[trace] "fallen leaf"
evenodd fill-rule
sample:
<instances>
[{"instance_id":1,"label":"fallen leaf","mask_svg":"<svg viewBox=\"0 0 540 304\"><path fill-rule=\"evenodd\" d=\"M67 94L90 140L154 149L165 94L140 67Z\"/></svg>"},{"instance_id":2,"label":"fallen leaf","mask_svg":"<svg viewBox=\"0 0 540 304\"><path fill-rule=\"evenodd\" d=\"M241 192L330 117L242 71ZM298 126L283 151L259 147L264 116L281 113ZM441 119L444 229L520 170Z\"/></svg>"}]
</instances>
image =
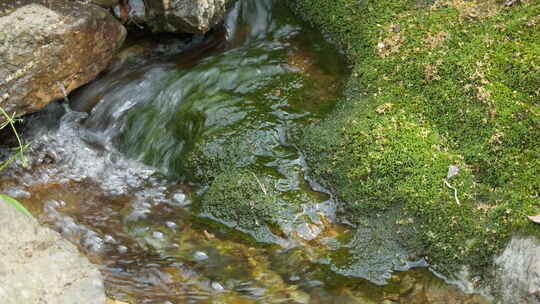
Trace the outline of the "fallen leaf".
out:
<instances>
[{"instance_id":1,"label":"fallen leaf","mask_svg":"<svg viewBox=\"0 0 540 304\"><path fill-rule=\"evenodd\" d=\"M540 224L540 214L539 214L535 216L528 216L528 217L531 221L535 223Z\"/></svg>"}]
</instances>

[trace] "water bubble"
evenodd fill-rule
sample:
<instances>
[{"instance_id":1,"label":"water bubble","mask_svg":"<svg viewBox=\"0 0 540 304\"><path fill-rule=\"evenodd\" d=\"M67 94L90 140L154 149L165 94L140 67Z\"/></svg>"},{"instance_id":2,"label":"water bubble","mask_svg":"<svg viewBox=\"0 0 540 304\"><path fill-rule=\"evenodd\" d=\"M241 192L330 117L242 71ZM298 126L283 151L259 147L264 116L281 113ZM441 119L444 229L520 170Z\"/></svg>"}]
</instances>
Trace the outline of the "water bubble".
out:
<instances>
[{"instance_id":1,"label":"water bubble","mask_svg":"<svg viewBox=\"0 0 540 304\"><path fill-rule=\"evenodd\" d=\"M211 286L215 291L219 292L223 292L224 291L224 287L219 283L217 282L213 282L212 281Z\"/></svg>"},{"instance_id":2,"label":"water bubble","mask_svg":"<svg viewBox=\"0 0 540 304\"><path fill-rule=\"evenodd\" d=\"M312 287L310 288L324 286L324 283L322 281L316 280L311 280L306 283L308 287Z\"/></svg>"},{"instance_id":3,"label":"water bubble","mask_svg":"<svg viewBox=\"0 0 540 304\"><path fill-rule=\"evenodd\" d=\"M198 251L194 253L194 256L193 256L196 261L203 261L208 259L209 258L207 254L206 253L201 251Z\"/></svg>"},{"instance_id":4,"label":"water bubble","mask_svg":"<svg viewBox=\"0 0 540 304\"><path fill-rule=\"evenodd\" d=\"M190 200L187 197L184 193L177 193L172 196L173 202L171 202L175 205L180 206L187 206L191 204Z\"/></svg>"},{"instance_id":5,"label":"water bubble","mask_svg":"<svg viewBox=\"0 0 540 304\"><path fill-rule=\"evenodd\" d=\"M121 254L125 254L128 250L129 249L125 246L123 245L121 245L117 247L117 251Z\"/></svg>"},{"instance_id":6,"label":"water bubble","mask_svg":"<svg viewBox=\"0 0 540 304\"><path fill-rule=\"evenodd\" d=\"M103 239L104 242L107 243L114 243L116 242L114 238L110 235L105 235Z\"/></svg>"},{"instance_id":7,"label":"water bubble","mask_svg":"<svg viewBox=\"0 0 540 304\"><path fill-rule=\"evenodd\" d=\"M99 236L92 234L94 233L89 232L83 241L83 246L90 252L95 252L93 253L101 252L103 249L103 241Z\"/></svg>"},{"instance_id":8,"label":"water bubble","mask_svg":"<svg viewBox=\"0 0 540 304\"><path fill-rule=\"evenodd\" d=\"M185 201L186 199L186 195L182 193L178 193L173 195L173 199L177 202L181 203Z\"/></svg>"}]
</instances>

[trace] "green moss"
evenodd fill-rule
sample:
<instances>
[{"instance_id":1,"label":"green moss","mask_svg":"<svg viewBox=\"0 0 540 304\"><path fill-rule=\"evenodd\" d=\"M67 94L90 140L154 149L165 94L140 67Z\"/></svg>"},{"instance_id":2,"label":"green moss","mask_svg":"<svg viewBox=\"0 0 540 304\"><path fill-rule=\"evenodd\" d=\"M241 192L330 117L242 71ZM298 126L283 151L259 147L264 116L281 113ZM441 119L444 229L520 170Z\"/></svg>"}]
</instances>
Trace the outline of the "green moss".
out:
<instances>
[{"instance_id":1,"label":"green moss","mask_svg":"<svg viewBox=\"0 0 540 304\"><path fill-rule=\"evenodd\" d=\"M399 204L404 204L403 222L411 216L427 249L428 258L440 271L449 272L466 263L478 271L490 265L493 256L504 246L511 234L517 231L540 232L525 217L540 210L540 90L540 2L524 1L514 7L506 7L495 1L464 2L418 1L294 0L290 5L298 14L324 31L345 49L354 66L346 98L331 116L307 130L301 144L314 171L339 197L351 219ZM452 190L443 184L449 165L459 166L461 172L449 181L458 190L459 206L455 201Z\"/></svg>"},{"instance_id":2,"label":"green moss","mask_svg":"<svg viewBox=\"0 0 540 304\"><path fill-rule=\"evenodd\" d=\"M256 241L268 243L276 243L280 234L280 224L294 216L288 209L287 203L279 199L278 193L269 179L261 175L256 175L253 171L238 169L223 173L217 177L201 199L200 210L202 214L215 219L234 229L244 232L252 236Z\"/></svg>"},{"instance_id":3,"label":"green moss","mask_svg":"<svg viewBox=\"0 0 540 304\"><path fill-rule=\"evenodd\" d=\"M273 188L266 184L261 182L256 175L246 171L241 171L236 173L228 173L220 175L214 182L207 192L203 197L204 204L203 210L214 216L229 222L234 222L238 221L240 226L250 228L257 225L255 218L271 222L277 212L277 199L274 192L267 193L266 187ZM246 215L239 215L241 213Z\"/></svg>"},{"instance_id":4,"label":"green moss","mask_svg":"<svg viewBox=\"0 0 540 304\"><path fill-rule=\"evenodd\" d=\"M230 170L253 165L256 158L249 153L250 147L247 141L237 136L231 136L229 139L225 138L217 138L211 137L199 142L187 155L184 162L185 169L182 170L189 173L191 179L201 183L205 183L209 184L219 175Z\"/></svg>"}]
</instances>

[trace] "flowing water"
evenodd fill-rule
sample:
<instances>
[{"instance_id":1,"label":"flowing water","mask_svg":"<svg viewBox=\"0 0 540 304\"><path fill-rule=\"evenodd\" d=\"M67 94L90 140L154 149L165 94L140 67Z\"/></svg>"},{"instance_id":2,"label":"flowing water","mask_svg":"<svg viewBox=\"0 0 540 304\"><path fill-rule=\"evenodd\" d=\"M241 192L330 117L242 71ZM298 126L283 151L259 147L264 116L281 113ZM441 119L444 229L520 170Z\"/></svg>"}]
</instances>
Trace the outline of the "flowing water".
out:
<instances>
[{"instance_id":1,"label":"flowing water","mask_svg":"<svg viewBox=\"0 0 540 304\"><path fill-rule=\"evenodd\" d=\"M466 294L433 275L417 252L402 244L400 231L393 230L392 224L373 218L360 228L341 222L338 206L331 195L309 176L309 169L295 143L303 128L327 115L338 98L347 69L342 57L322 36L295 20L282 2L270 0L239 0L227 16L223 26L204 37L181 38L164 37L132 43L109 72L72 95L70 105L54 103L26 123L25 137L33 142L28 154L31 164L29 169L13 166L0 180L1 191L17 198L35 215L74 243L102 269L109 297L134 303L383 303L484 303L482 297Z\"/></svg>"}]
</instances>

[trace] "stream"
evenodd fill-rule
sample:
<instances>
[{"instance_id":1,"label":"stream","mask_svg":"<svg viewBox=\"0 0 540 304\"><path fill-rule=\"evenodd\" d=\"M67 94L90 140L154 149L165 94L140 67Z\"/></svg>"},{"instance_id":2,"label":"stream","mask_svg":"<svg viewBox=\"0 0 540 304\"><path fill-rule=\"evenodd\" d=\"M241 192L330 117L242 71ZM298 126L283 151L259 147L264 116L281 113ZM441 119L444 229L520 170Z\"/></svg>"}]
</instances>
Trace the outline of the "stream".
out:
<instances>
[{"instance_id":1,"label":"stream","mask_svg":"<svg viewBox=\"0 0 540 304\"><path fill-rule=\"evenodd\" d=\"M55 102L42 111L28 118L23 129L26 140L33 142L28 152L30 167L11 166L0 179L0 191L16 198L38 218L78 246L103 272L108 297L132 303L483 303L488 303L486 299L431 272L419 249L407 246L401 239L409 232L395 230L393 224L373 217L363 226L354 226L341 219L339 205L331 194L310 177L308 165L295 143L306 126L329 115L344 88L348 68L345 59L323 36L296 19L281 0L239 0L228 14L223 25L205 36L183 37L165 36L135 39L129 42L111 69L93 82L71 94L68 102Z\"/></svg>"}]
</instances>

